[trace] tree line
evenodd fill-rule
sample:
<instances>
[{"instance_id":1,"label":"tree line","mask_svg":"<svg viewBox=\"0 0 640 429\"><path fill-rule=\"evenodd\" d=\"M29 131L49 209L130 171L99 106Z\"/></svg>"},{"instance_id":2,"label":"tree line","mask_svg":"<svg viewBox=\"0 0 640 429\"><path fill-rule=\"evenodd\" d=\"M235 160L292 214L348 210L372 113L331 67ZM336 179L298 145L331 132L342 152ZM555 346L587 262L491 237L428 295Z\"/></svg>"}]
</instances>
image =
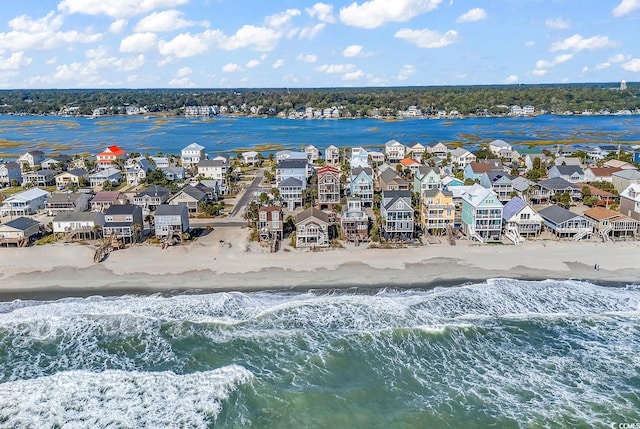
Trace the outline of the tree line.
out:
<instances>
[{"instance_id":1,"label":"tree line","mask_svg":"<svg viewBox=\"0 0 640 429\"><path fill-rule=\"evenodd\" d=\"M485 114L503 114L507 112L505 106L520 105L533 105L537 111L542 109L549 112L615 111L640 109L640 83L629 83L626 90L620 90L618 82L592 84L520 85L364 88L335 88L301 89L276 88L268 89L35 89L0 90L0 113L47 114L56 114L69 107L77 107L77 114L90 115L97 107L106 107L109 114L125 114L126 106L133 105L146 108L149 113L162 112L170 114L181 114L183 106L236 106L240 114L253 105L258 109L256 114L269 115L299 111L307 107L321 108L338 107L343 111L343 116L354 117L377 115L394 116L398 110L405 110L410 106L418 106L426 115L434 114L439 110L456 110L462 115Z\"/></svg>"}]
</instances>

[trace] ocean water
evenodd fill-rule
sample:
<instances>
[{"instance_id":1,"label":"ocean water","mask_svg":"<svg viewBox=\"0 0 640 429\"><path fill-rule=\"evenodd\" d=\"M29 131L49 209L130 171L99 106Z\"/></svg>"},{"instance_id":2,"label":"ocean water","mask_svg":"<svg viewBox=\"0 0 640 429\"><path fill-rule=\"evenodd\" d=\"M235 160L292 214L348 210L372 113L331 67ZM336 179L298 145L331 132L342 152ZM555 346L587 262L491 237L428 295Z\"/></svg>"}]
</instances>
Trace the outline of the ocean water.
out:
<instances>
[{"instance_id":1,"label":"ocean water","mask_svg":"<svg viewBox=\"0 0 640 429\"><path fill-rule=\"evenodd\" d=\"M16 301L0 303L0 428L80 427L197 428L205 427L351 428L500 427L609 427L613 423L640 423L640 286L602 286L580 281L519 281L495 278L482 283L422 290L403 290L218 293L198 295L67 298L54 301Z\"/></svg>"},{"instance_id":2,"label":"ocean water","mask_svg":"<svg viewBox=\"0 0 640 429\"><path fill-rule=\"evenodd\" d=\"M551 146L557 142L564 144L610 143L640 143L640 115L628 116L563 116L545 115L533 117L473 118L450 120L411 119L388 121L374 119L340 120L292 120L288 119L222 116L213 118L103 117L92 119L81 117L12 116L0 115L0 154L21 154L28 150L40 149L49 152L74 154L85 152L95 154L109 145L117 144L130 152L179 154L181 149L192 142L201 143L209 154L226 153L258 147L280 148L298 150L309 144L324 148L331 144L341 147L365 146L382 148L388 140L396 139L406 144L434 142L460 143L473 150L479 143L501 138L519 148L528 146L531 142L543 142Z\"/></svg>"}]
</instances>

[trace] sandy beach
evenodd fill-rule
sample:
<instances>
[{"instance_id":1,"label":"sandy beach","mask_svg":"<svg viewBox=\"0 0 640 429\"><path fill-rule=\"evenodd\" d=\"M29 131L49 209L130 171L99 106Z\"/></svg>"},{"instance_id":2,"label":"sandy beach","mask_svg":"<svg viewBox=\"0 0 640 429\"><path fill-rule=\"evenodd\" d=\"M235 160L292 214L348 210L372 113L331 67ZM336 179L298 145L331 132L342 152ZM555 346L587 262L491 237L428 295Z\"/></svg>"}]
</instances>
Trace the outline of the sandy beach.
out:
<instances>
[{"instance_id":1,"label":"sandy beach","mask_svg":"<svg viewBox=\"0 0 640 429\"><path fill-rule=\"evenodd\" d=\"M93 263L94 246L73 244L58 244L19 249L2 249L0 294L4 299L88 295L110 295L122 293L147 293L178 290L220 290L297 289L343 287L431 287L499 277L522 279L581 279L599 282L635 283L640 279L640 242L605 243L558 241L532 241L519 246L483 245L461 241L455 246L442 244L394 249L371 249L364 246L318 251L287 249L273 254L248 241L248 228L219 228L214 232L187 245L162 249L157 246L143 244L113 252L100 264Z\"/></svg>"}]
</instances>

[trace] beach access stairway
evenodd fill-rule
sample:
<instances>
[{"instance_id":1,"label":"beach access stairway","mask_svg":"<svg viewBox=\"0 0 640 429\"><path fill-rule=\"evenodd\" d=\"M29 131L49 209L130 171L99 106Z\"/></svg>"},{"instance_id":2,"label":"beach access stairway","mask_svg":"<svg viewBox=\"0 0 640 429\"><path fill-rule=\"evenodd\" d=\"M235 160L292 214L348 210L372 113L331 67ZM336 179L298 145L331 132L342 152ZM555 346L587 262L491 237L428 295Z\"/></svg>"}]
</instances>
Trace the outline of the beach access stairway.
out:
<instances>
[{"instance_id":1,"label":"beach access stairway","mask_svg":"<svg viewBox=\"0 0 640 429\"><path fill-rule=\"evenodd\" d=\"M576 241L578 241L584 238L593 232L591 228L580 228L579 230L573 238Z\"/></svg>"},{"instance_id":2,"label":"beach access stairway","mask_svg":"<svg viewBox=\"0 0 640 429\"><path fill-rule=\"evenodd\" d=\"M517 225L508 225L506 231L504 235L507 239L515 244L515 245L522 244L526 241L525 240L520 234Z\"/></svg>"},{"instance_id":3,"label":"beach access stairway","mask_svg":"<svg viewBox=\"0 0 640 429\"><path fill-rule=\"evenodd\" d=\"M472 240L476 240L483 244L485 243L484 239L476 232L474 226L470 224L468 227L469 237Z\"/></svg>"},{"instance_id":4,"label":"beach access stairway","mask_svg":"<svg viewBox=\"0 0 640 429\"><path fill-rule=\"evenodd\" d=\"M606 228L602 229L599 233L604 242L611 242L612 240L610 234L610 232L614 229L613 224L609 224Z\"/></svg>"}]
</instances>

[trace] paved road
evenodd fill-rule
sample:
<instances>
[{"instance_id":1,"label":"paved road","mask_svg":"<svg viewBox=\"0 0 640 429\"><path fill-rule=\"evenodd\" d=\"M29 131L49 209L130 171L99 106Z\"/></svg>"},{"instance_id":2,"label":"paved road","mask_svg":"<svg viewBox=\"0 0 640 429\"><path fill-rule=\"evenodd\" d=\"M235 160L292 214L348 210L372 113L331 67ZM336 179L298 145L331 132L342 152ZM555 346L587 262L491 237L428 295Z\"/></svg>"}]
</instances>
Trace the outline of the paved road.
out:
<instances>
[{"instance_id":1,"label":"paved road","mask_svg":"<svg viewBox=\"0 0 640 429\"><path fill-rule=\"evenodd\" d=\"M259 170L257 173L255 178L249 186L245 189L244 193L238 200L234 208L231 213L231 217L234 217L238 215L238 213L244 213L244 207L247 206L254 196L254 194L258 189L262 181L264 174L264 170Z\"/></svg>"},{"instance_id":2,"label":"paved road","mask_svg":"<svg viewBox=\"0 0 640 429\"><path fill-rule=\"evenodd\" d=\"M247 225L247 221L230 221L226 219L190 219L190 227L196 227L203 228L209 225L214 228L221 227L242 227Z\"/></svg>"}]
</instances>

